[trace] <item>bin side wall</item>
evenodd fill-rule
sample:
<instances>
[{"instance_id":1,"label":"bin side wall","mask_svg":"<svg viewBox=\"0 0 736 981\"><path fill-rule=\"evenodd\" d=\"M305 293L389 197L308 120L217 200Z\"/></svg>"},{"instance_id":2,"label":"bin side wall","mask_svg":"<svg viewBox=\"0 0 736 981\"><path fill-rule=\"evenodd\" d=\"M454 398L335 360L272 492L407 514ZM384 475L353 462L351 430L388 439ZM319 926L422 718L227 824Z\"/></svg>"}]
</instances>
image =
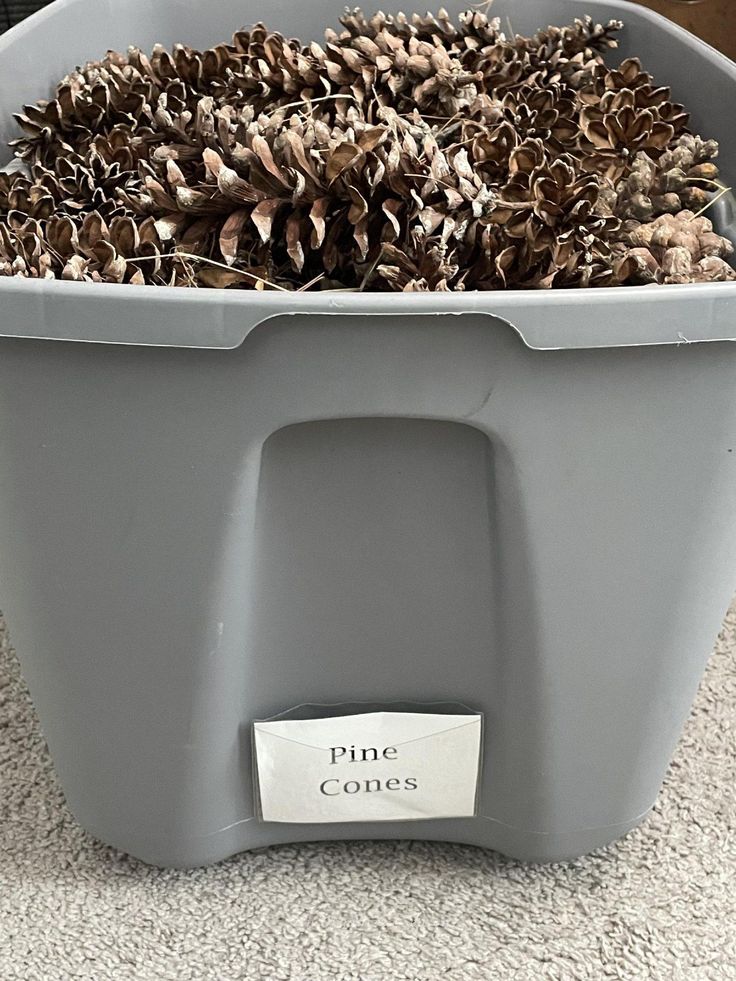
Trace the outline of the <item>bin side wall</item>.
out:
<instances>
[{"instance_id":1,"label":"bin side wall","mask_svg":"<svg viewBox=\"0 0 736 981\"><path fill-rule=\"evenodd\" d=\"M248 724L300 701L457 699L482 709L487 719L481 814L475 822L291 828L294 838L422 835L472 841L531 857L560 857L601 843L632 824L652 804L734 585L736 354L731 344L579 352L531 352L510 329L483 318L413 318L409 321L293 317L263 325L235 352L156 350L5 340L0 347L0 597L70 804L84 825L115 845L162 864L196 864L289 834L253 820Z\"/></svg>"}]
</instances>

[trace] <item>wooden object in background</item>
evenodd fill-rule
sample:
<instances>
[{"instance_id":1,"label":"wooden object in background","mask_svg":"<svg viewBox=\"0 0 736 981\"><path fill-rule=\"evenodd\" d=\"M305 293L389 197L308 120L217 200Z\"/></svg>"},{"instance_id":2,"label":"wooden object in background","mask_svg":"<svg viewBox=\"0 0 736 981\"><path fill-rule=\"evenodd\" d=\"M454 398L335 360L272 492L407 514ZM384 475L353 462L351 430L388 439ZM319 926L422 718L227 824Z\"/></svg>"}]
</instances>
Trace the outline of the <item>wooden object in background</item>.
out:
<instances>
[{"instance_id":1,"label":"wooden object in background","mask_svg":"<svg viewBox=\"0 0 736 981\"><path fill-rule=\"evenodd\" d=\"M730 58L736 60L736 0L703 0L699 3L685 3L674 0L636 0L641 4L664 15L726 54Z\"/></svg>"}]
</instances>

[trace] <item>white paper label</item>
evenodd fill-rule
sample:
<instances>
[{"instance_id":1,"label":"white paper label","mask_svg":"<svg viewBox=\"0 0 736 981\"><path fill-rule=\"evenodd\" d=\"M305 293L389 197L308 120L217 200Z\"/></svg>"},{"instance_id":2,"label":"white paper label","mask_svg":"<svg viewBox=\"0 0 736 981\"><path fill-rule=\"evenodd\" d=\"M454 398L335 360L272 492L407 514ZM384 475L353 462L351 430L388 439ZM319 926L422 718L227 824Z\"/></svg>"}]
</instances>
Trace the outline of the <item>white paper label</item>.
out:
<instances>
[{"instance_id":1,"label":"white paper label","mask_svg":"<svg viewBox=\"0 0 736 981\"><path fill-rule=\"evenodd\" d=\"M481 742L481 716L398 712L376 712L306 720L287 720L253 723L262 820L271 822L310 823L411 820L471 816L475 813Z\"/></svg>"}]
</instances>

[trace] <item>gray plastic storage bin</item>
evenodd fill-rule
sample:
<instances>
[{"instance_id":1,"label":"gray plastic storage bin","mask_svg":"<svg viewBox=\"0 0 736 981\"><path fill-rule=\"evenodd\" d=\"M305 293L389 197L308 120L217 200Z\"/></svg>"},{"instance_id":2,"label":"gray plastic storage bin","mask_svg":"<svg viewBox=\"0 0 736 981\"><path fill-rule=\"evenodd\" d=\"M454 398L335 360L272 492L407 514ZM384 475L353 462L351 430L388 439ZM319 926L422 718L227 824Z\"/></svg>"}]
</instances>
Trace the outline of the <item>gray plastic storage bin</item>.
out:
<instances>
[{"instance_id":1,"label":"gray plastic storage bin","mask_svg":"<svg viewBox=\"0 0 736 981\"><path fill-rule=\"evenodd\" d=\"M156 865L193 866L270 843L323 838L432 838L474 843L529 860L566 859L603 845L637 825L652 806L735 583L736 546L736 284L467 295L262 294L1 279L0 292L0 597L70 807L83 826L103 840ZM251 723L307 703L357 703L388 710L397 700L419 706L459 701L484 715L483 765L478 817L317 825L263 823L256 815L252 788ZM0 136L11 136L10 114L24 101L43 96L70 67L112 48L182 40L202 47L261 17L290 36L316 37L342 6L333 0L255 6L226 0L61 0L0 38ZM694 129L721 140L724 181L736 182L736 66L664 19L626 2L497 0L492 9L522 31L590 13L626 19L621 58L635 53L694 110ZM721 208L721 227L734 237L734 215Z\"/></svg>"}]
</instances>

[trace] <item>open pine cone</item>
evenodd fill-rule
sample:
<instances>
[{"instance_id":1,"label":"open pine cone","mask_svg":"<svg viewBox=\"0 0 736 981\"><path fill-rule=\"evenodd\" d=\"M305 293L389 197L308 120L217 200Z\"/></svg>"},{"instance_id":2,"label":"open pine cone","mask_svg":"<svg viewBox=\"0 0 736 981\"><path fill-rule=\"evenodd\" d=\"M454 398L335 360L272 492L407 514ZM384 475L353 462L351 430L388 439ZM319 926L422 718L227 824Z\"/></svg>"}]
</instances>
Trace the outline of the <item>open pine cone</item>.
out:
<instances>
[{"instance_id":1,"label":"open pine cone","mask_svg":"<svg viewBox=\"0 0 736 981\"><path fill-rule=\"evenodd\" d=\"M504 35L498 20L470 9L453 24L443 9L435 16L367 16L358 10L344 14L342 33L327 32L324 44L302 45L258 25L207 51L156 46L150 57L133 48L84 66L61 80L53 100L26 107L16 118L24 134L13 144L18 163L0 177L0 275L248 289L481 290L717 281L736 277L726 259L733 249L699 213L718 189L717 144L687 132L688 113L632 58L611 69L603 61L621 23L595 24L590 17L528 37Z\"/></svg>"}]
</instances>

